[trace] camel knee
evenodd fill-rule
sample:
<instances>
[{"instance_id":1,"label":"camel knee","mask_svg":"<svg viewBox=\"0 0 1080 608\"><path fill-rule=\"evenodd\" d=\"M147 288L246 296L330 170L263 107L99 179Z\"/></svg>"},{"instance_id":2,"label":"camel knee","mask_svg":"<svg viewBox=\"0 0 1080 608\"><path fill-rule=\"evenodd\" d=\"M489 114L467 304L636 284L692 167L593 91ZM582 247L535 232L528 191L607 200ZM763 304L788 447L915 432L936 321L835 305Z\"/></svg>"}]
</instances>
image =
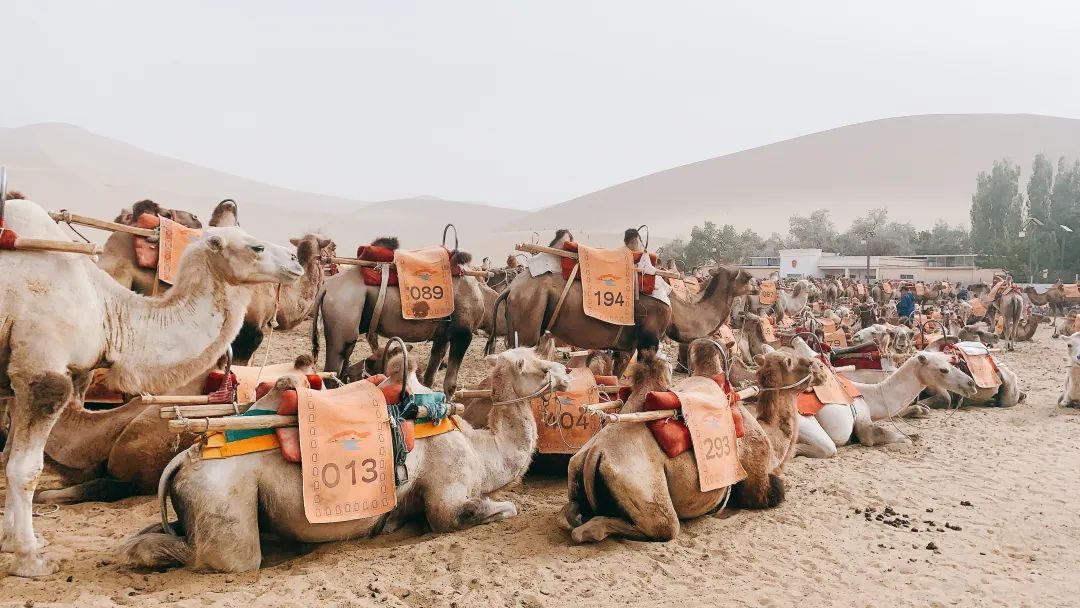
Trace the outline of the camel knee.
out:
<instances>
[{"instance_id":1,"label":"camel knee","mask_svg":"<svg viewBox=\"0 0 1080 608\"><path fill-rule=\"evenodd\" d=\"M831 458L836 456L838 452L837 446L831 440L826 442L799 442L796 447L796 455L812 458Z\"/></svg>"},{"instance_id":2,"label":"camel knee","mask_svg":"<svg viewBox=\"0 0 1080 608\"><path fill-rule=\"evenodd\" d=\"M31 381L29 385L29 396L28 403L29 423L31 427L40 421L54 421L62 409L71 399L73 392L73 382L67 375L50 371Z\"/></svg>"},{"instance_id":3,"label":"camel knee","mask_svg":"<svg viewBox=\"0 0 1080 608\"><path fill-rule=\"evenodd\" d=\"M775 507L784 501L786 494L785 485L782 478L777 475L769 473L766 478L759 480L753 480L758 483L746 483L751 480L745 480L736 486L736 496L739 506L755 509L766 509Z\"/></svg>"},{"instance_id":4,"label":"camel knee","mask_svg":"<svg viewBox=\"0 0 1080 608\"><path fill-rule=\"evenodd\" d=\"M649 538L656 541L664 542L672 540L678 535L680 528L680 523L678 517L673 513L669 513L657 518L653 520L647 520L639 522L635 522L636 527Z\"/></svg>"}]
</instances>

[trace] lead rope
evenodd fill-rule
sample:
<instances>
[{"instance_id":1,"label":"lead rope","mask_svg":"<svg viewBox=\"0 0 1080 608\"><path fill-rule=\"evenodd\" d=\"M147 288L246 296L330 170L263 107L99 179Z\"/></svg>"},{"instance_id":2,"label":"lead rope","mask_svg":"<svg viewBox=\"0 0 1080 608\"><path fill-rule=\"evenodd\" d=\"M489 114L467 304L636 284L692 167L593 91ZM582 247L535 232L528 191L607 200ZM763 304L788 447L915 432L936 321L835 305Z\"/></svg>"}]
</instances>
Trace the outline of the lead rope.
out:
<instances>
[{"instance_id":1,"label":"lead rope","mask_svg":"<svg viewBox=\"0 0 1080 608\"><path fill-rule=\"evenodd\" d=\"M280 300L282 285L278 284L276 291L273 315L269 323L270 331L267 340L263 358L262 365L259 369L255 383L256 388L260 381L263 370L267 364L272 347L274 331L278 324L276 317L279 309Z\"/></svg>"}]
</instances>

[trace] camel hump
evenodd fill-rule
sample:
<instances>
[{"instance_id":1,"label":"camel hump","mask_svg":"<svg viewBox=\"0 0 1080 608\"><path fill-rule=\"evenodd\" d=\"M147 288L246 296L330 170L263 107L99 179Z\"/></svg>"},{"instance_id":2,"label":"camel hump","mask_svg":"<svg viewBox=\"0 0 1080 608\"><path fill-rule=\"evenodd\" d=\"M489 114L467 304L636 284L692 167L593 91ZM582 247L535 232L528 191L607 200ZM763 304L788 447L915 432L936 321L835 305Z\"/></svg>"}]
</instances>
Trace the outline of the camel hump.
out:
<instances>
[{"instance_id":1,"label":"camel hump","mask_svg":"<svg viewBox=\"0 0 1080 608\"><path fill-rule=\"evenodd\" d=\"M371 242L371 246L384 247L393 250L397 250L400 245L398 237L380 237Z\"/></svg>"}]
</instances>

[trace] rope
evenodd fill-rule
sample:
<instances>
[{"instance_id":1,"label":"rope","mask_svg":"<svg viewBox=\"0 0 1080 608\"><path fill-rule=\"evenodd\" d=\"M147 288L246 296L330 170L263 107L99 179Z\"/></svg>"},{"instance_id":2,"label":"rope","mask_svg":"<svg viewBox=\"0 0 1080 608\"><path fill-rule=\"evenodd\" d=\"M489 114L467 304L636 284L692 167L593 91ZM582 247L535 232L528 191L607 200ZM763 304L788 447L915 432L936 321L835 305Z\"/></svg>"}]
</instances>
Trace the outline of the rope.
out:
<instances>
[{"instance_id":1,"label":"rope","mask_svg":"<svg viewBox=\"0 0 1080 608\"><path fill-rule=\"evenodd\" d=\"M271 350L274 335L274 331L277 326L276 317L278 312L282 287L279 283L276 290L275 304L272 317L269 324L270 330L267 340L262 363L256 378L255 387L259 384L263 370L267 364ZM228 376L226 376L226 381L228 381ZM228 370L225 371L228 374Z\"/></svg>"},{"instance_id":2,"label":"rope","mask_svg":"<svg viewBox=\"0 0 1080 608\"><path fill-rule=\"evenodd\" d=\"M508 400L496 402L492 401L492 406L499 406L512 404L530 400L546 392L553 392L553 383L549 377L547 382L536 391L528 395L521 397L521 396ZM512 389L516 395L516 389Z\"/></svg>"}]
</instances>

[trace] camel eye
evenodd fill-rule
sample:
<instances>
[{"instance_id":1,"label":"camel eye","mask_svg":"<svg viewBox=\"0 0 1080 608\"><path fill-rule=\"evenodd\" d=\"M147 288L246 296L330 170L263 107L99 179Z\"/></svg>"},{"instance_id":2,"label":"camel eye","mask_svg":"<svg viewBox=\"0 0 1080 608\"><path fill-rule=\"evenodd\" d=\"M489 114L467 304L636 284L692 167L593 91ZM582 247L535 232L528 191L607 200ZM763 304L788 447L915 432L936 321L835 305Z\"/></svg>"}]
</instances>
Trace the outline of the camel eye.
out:
<instances>
[{"instance_id":1,"label":"camel eye","mask_svg":"<svg viewBox=\"0 0 1080 608\"><path fill-rule=\"evenodd\" d=\"M265 247L261 245L254 245L256 246L251 246L251 250L255 252L256 253L262 253L265 249Z\"/></svg>"},{"instance_id":2,"label":"camel eye","mask_svg":"<svg viewBox=\"0 0 1080 608\"><path fill-rule=\"evenodd\" d=\"M939 369L941 373L947 375L949 372L950 371L946 368Z\"/></svg>"}]
</instances>

